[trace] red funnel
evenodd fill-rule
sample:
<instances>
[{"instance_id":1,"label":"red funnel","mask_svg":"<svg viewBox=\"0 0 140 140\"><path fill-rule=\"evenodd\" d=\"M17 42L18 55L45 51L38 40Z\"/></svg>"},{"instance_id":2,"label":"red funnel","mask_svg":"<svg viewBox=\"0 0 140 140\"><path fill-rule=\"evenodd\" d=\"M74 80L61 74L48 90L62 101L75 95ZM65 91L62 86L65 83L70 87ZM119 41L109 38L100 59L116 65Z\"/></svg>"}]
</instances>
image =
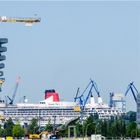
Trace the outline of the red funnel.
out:
<instances>
[{"instance_id":1,"label":"red funnel","mask_svg":"<svg viewBox=\"0 0 140 140\"><path fill-rule=\"evenodd\" d=\"M45 99L49 98L49 97L53 96L53 101L55 102L59 102L60 100L59 98L59 94L54 91L56 90L46 90L45 93Z\"/></svg>"}]
</instances>

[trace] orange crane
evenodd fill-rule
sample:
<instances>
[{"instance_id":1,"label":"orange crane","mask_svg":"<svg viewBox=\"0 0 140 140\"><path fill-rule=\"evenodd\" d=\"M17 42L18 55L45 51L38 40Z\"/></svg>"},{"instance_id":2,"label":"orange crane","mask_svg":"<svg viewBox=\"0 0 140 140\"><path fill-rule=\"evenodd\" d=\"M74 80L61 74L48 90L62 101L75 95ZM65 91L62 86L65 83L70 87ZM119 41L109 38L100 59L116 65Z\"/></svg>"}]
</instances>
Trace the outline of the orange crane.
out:
<instances>
[{"instance_id":1,"label":"orange crane","mask_svg":"<svg viewBox=\"0 0 140 140\"><path fill-rule=\"evenodd\" d=\"M22 77L18 76L16 81L16 85L11 99L9 96L7 96L10 101L9 104L12 105L13 105L13 104L16 94L18 88L21 78Z\"/></svg>"},{"instance_id":2,"label":"orange crane","mask_svg":"<svg viewBox=\"0 0 140 140\"><path fill-rule=\"evenodd\" d=\"M25 23L25 26L31 26L34 24L32 23L37 23L41 21L41 18L37 17L24 17L26 18L18 17L10 17L4 16L0 16L0 22L14 22L12 23L16 22L20 22Z\"/></svg>"}]
</instances>

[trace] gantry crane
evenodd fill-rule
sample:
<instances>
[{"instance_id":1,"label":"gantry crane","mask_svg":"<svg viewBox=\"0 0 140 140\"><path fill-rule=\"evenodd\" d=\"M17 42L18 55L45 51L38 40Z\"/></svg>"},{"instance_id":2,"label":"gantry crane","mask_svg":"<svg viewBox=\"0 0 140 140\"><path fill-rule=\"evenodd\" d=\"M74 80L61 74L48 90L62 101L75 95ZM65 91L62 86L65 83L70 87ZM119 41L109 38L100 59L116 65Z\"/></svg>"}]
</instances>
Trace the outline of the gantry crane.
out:
<instances>
[{"instance_id":1,"label":"gantry crane","mask_svg":"<svg viewBox=\"0 0 140 140\"><path fill-rule=\"evenodd\" d=\"M20 17L10 17L4 16L0 16L0 22L12 22L12 23L16 22L20 22L25 23L25 26L31 26L34 24L32 23L37 23L41 21L41 18L37 17L24 18Z\"/></svg>"},{"instance_id":2,"label":"gantry crane","mask_svg":"<svg viewBox=\"0 0 140 140\"><path fill-rule=\"evenodd\" d=\"M76 109L79 111L80 111L81 117L81 121L83 121L83 118L85 107L87 103L89 98L92 97L92 91L93 87L96 93L97 93L98 99L98 104L102 104L102 98L101 98L99 90L98 90L96 82L90 79L90 81L86 88L80 96L78 96L79 91L79 87L76 94L76 95L74 99L75 103L78 99L79 106L80 104L80 109ZM87 91L88 89L88 93L86 97L84 97L84 95Z\"/></svg>"},{"instance_id":3,"label":"gantry crane","mask_svg":"<svg viewBox=\"0 0 140 140\"><path fill-rule=\"evenodd\" d=\"M137 104L137 94L139 93L136 87L135 87L133 82L131 82L128 86L126 92L125 93L125 97L129 91L130 89L132 93L135 101Z\"/></svg>"},{"instance_id":4,"label":"gantry crane","mask_svg":"<svg viewBox=\"0 0 140 140\"><path fill-rule=\"evenodd\" d=\"M86 105L89 98L92 94L93 82L94 84L93 80L90 80L90 81L86 88L80 96L78 96L79 91L79 87L76 94L76 97L74 98L75 102L78 100L78 104L80 105L80 111L79 109L80 113L80 117L82 124L83 122L84 115L85 105ZM86 98L84 98L84 96L85 92L89 89L88 94Z\"/></svg>"}]
</instances>

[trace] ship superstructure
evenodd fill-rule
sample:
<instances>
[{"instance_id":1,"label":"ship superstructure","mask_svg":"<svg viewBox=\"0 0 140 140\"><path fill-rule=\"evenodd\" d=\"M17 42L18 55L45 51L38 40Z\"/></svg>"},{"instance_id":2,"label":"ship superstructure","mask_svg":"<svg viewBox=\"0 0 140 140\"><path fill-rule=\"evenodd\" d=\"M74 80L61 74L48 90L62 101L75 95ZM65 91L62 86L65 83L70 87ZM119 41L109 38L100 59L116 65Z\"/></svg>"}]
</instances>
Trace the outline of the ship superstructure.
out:
<instances>
[{"instance_id":1,"label":"ship superstructure","mask_svg":"<svg viewBox=\"0 0 140 140\"><path fill-rule=\"evenodd\" d=\"M70 121L79 117L80 117L80 110L76 110L75 108L79 105L75 102L64 102L60 101L59 94L54 91L56 90L46 90L45 93L45 100L41 101L38 103L28 103L26 99L26 101L22 103L18 103L14 105L6 105L3 101L0 105L0 116L2 116L6 118L7 119L11 117L14 123L19 122L23 125L28 125L31 121L33 118L37 118L40 126L44 126L48 123L54 124L54 120L55 118L55 123L58 124L65 124ZM85 118L89 116L91 114L97 113L99 116L99 118L108 119L112 116L118 116L122 115L122 111L119 110L115 108L110 108L107 104L103 104L95 103L93 96L92 98L91 96L90 103L87 103L85 107L84 116Z\"/></svg>"}]
</instances>

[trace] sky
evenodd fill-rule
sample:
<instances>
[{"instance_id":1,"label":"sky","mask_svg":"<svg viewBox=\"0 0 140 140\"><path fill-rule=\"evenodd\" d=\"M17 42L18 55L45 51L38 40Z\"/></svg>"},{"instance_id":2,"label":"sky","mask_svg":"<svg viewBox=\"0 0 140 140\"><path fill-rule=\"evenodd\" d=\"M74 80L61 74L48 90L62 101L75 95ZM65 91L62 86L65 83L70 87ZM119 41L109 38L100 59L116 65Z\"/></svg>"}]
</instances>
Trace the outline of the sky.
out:
<instances>
[{"instance_id":1,"label":"sky","mask_svg":"<svg viewBox=\"0 0 140 140\"><path fill-rule=\"evenodd\" d=\"M3 86L1 94L1 98L3 98L7 95L11 97L14 91L17 76L21 76L21 81L18 88L15 100L15 102L20 102L23 96L27 97L29 102L33 102L36 103L44 99L44 91L47 89L55 89L60 95L60 99L63 101L73 101L78 87L80 87L80 94L84 90L90 81L90 78L96 82L102 98L105 103L109 103L109 93L111 92L124 94L129 83L132 81L140 92L140 80L139 76L140 68L140 1L59 1L24 1L20 2L16 1L0 1L0 12L1 16L20 17L34 17L36 16L41 18L41 22L35 24L31 27L27 27L22 23L0 23L0 38L8 38L8 44L4 44L7 48L7 52L4 53L6 56L4 72L4 76L6 80ZM127 110L136 110L136 104L130 91L126 99L125 97ZM97 98L96 92L93 90L94 97Z\"/></svg>"}]
</instances>

